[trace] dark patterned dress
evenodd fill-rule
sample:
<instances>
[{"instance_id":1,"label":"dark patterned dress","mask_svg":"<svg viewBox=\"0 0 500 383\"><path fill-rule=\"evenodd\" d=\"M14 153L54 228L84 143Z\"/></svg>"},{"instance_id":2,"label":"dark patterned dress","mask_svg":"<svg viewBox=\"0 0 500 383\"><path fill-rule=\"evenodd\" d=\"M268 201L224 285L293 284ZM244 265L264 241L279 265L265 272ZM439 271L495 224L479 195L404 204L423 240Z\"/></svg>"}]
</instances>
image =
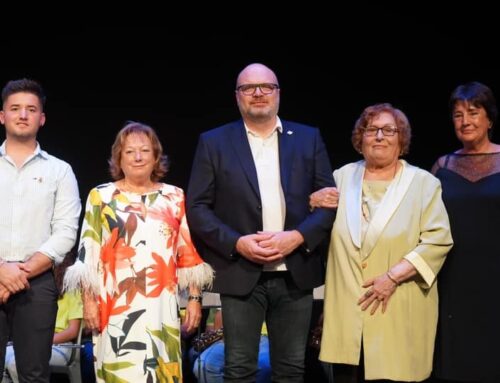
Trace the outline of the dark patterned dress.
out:
<instances>
[{"instance_id":1,"label":"dark patterned dress","mask_svg":"<svg viewBox=\"0 0 500 383\"><path fill-rule=\"evenodd\" d=\"M454 244L438 277L438 285L440 305L438 331L435 354L435 376L442 378L460 381L491 381L500 382L500 315L500 159L500 152L487 154L451 154L440 158L433 168L433 173L442 181L443 197L449 216Z\"/></svg>"}]
</instances>

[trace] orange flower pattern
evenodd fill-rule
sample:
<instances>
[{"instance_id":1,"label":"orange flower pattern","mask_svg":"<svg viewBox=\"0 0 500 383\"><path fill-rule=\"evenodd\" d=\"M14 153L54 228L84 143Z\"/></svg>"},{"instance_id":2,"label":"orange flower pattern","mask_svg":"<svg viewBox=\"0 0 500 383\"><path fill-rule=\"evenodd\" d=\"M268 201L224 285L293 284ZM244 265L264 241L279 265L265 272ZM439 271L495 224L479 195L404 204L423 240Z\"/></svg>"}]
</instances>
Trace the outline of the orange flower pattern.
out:
<instances>
[{"instance_id":1,"label":"orange flower pattern","mask_svg":"<svg viewBox=\"0 0 500 383\"><path fill-rule=\"evenodd\" d=\"M80 245L79 258L91 272L98 274L101 333L94 338L95 367L98 382L112 381L127 382L182 382L180 347L180 322L177 297L178 269L198 266L203 263L192 243L185 216L184 195L182 190L174 186L163 184L161 190L141 195L120 191L112 182L93 189L88 198Z\"/></svg>"}]
</instances>

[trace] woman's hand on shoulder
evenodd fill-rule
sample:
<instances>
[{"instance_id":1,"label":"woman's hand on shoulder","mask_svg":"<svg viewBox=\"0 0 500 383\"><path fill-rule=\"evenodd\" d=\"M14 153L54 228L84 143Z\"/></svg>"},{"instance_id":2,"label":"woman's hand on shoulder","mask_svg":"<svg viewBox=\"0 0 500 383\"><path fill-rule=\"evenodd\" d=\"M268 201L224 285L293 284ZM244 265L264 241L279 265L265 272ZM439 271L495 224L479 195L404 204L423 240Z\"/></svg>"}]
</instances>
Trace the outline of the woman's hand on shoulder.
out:
<instances>
[{"instance_id":1,"label":"woman's hand on shoulder","mask_svg":"<svg viewBox=\"0 0 500 383\"><path fill-rule=\"evenodd\" d=\"M325 187L315 192L310 195L310 208L327 208L334 209L338 207L339 193L336 187Z\"/></svg>"}]
</instances>

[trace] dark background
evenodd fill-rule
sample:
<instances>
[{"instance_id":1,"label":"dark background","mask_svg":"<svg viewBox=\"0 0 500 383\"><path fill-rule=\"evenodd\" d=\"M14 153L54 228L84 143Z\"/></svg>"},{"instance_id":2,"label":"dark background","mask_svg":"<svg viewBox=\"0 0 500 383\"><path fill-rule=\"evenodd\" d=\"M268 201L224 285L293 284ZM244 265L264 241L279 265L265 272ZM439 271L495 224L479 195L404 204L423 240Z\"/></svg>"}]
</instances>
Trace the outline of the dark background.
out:
<instances>
[{"instance_id":1,"label":"dark background","mask_svg":"<svg viewBox=\"0 0 500 383\"><path fill-rule=\"evenodd\" d=\"M499 63L497 50L499 30L490 10L475 2L471 7L438 12L431 7L405 5L403 10L376 3L369 5L351 5L348 9L328 4L335 12L309 4L307 9L297 7L268 16L265 4L241 3L245 16L221 17L170 14L160 21L136 16L115 18L113 22L88 18L84 21L45 22L39 26L5 28L1 38L0 84L23 76L39 80L47 92L47 122L38 135L42 148L72 164L79 182L83 200L92 186L109 180L107 161L115 135L127 119L141 121L155 127L171 161L171 170L165 181L186 188L198 133L239 118L234 98L235 77L243 67L252 62L262 62L275 70L281 85L280 117L320 127L334 168L360 158L350 144L350 133L356 119L366 106L379 102L390 102L408 115L414 133L407 161L428 170L438 156L458 148L459 144L454 135L447 104L450 93L459 84L474 80L484 82L500 95Z\"/></svg>"}]
</instances>

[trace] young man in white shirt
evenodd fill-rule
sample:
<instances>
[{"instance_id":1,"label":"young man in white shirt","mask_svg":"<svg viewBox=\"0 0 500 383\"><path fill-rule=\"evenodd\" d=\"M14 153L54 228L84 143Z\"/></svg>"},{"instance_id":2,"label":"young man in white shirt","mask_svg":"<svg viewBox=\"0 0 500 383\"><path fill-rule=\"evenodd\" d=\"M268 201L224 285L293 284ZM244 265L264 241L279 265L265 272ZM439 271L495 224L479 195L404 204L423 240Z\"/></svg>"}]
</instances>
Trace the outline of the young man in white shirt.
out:
<instances>
[{"instance_id":1,"label":"young man in white shirt","mask_svg":"<svg viewBox=\"0 0 500 383\"><path fill-rule=\"evenodd\" d=\"M0 376L4 368L6 343L9 339L13 341L20 380L24 382L49 383L49 365L56 314L58 293L55 284L51 266L60 263L75 243L81 206L76 179L70 165L50 155L41 149L36 139L38 131L44 124L46 119L44 111L45 97L42 87L33 80L21 79L8 82L2 91L3 108L0 112L0 121L6 128L6 138L0 148Z\"/></svg>"}]
</instances>

